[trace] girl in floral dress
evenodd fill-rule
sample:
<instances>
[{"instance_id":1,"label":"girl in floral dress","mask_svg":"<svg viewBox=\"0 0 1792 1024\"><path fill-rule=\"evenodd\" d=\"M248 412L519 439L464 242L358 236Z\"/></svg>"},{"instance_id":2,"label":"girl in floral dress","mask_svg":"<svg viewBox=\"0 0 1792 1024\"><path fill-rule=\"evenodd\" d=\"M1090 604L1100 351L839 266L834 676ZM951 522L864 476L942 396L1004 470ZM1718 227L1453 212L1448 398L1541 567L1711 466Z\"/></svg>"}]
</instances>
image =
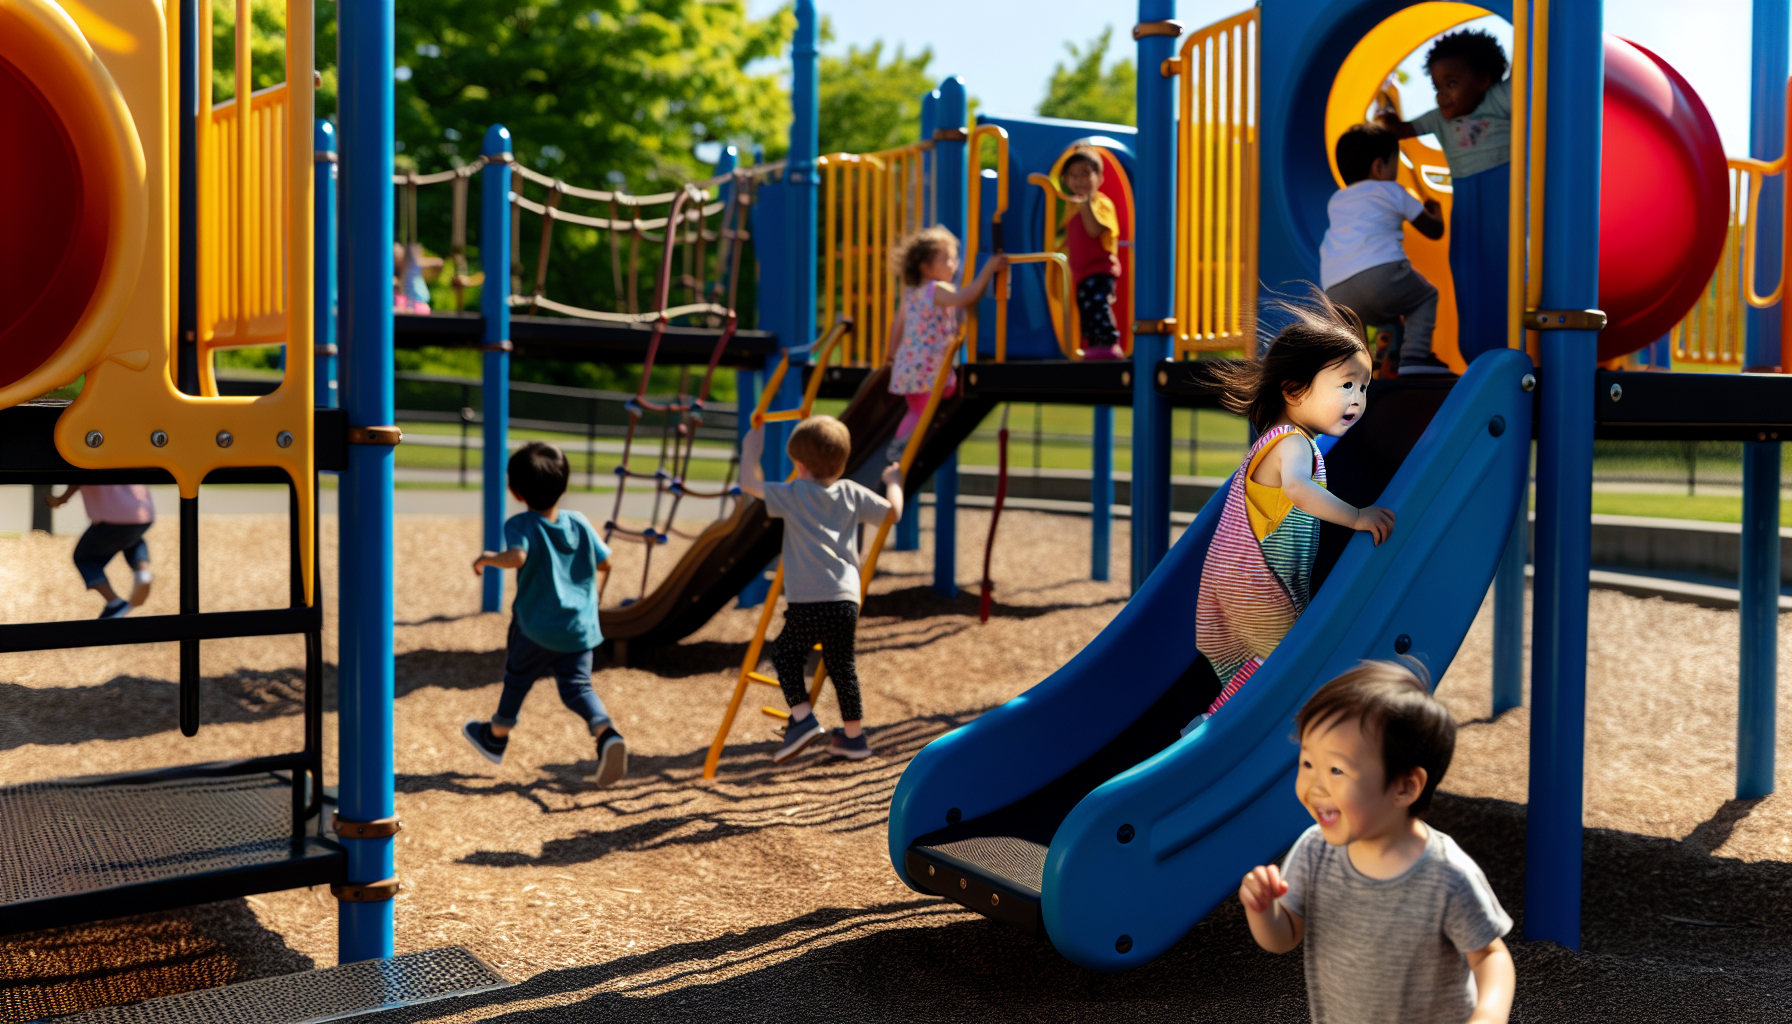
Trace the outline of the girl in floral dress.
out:
<instances>
[{"instance_id":1,"label":"girl in floral dress","mask_svg":"<svg viewBox=\"0 0 1792 1024\"><path fill-rule=\"evenodd\" d=\"M959 268L957 239L949 230L935 225L904 238L892 252L892 263L898 268L906 291L892 326L887 348L893 361L889 392L905 397L908 409L891 444L890 461L899 461L904 445L915 429L933 389L945 352L956 336L963 309L981 298L995 272L1008 265L1005 257L998 253L990 258L969 286L961 290L952 284ZM949 378L941 399L954 394L956 382Z\"/></svg>"}]
</instances>

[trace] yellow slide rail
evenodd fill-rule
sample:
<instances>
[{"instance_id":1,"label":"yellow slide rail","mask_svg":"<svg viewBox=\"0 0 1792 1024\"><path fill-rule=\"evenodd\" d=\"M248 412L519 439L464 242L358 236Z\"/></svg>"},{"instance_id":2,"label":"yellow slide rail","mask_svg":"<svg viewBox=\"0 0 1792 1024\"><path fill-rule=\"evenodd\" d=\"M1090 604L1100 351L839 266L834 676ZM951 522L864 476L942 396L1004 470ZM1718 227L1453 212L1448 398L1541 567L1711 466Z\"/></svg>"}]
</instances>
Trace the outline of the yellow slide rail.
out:
<instances>
[{"instance_id":1,"label":"yellow slide rail","mask_svg":"<svg viewBox=\"0 0 1792 1024\"><path fill-rule=\"evenodd\" d=\"M1176 356L1181 357L1200 351L1245 349L1255 340L1259 217L1259 81L1260 15L1256 7L1188 35L1179 53L1163 70L1179 75L1178 175L1176 219Z\"/></svg>"},{"instance_id":2,"label":"yellow slide rail","mask_svg":"<svg viewBox=\"0 0 1792 1024\"><path fill-rule=\"evenodd\" d=\"M897 241L931 222L932 192L926 157L933 144L925 142L869 154L833 153L817 159L821 183L820 321L828 324L843 316L857 325L850 339L844 365L876 367L884 361L889 327L902 292L897 268L889 266L889 252Z\"/></svg>"},{"instance_id":3,"label":"yellow slide rail","mask_svg":"<svg viewBox=\"0 0 1792 1024\"><path fill-rule=\"evenodd\" d=\"M249 0L237 0L235 54L237 97L214 105L207 116L199 117L196 138L199 157L198 335L197 342L201 395L218 395L213 354L219 348L287 344L288 298L286 287L287 220L283 215L292 186L289 140L299 135L290 121L289 90L285 82L249 95L247 126L243 124L239 103L252 81ZM212 82L211 48L200 47L200 82ZM202 5L200 38L211 39L212 3ZM300 126L309 137L311 125Z\"/></svg>"},{"instance_id":4,"label":"yellow slide rail","mask_svg":"<svg viewBox=\"0 0 1792 1024\"><path fill-rule=\"evenodd\" d=\"M1771 293L1763 297L1755 291L1758 209L1761 187L1766 178L1782 175L1787 161L1784 155L1772 162L1746 158L1729 159L1730 216L1723 253L1716 270L1692 309L1669 332L1672 361L1739 368L1743 366L1747 307L1767 308L1781 301L1785 280L1784 267Z\"/></svg>"}]
</instances>

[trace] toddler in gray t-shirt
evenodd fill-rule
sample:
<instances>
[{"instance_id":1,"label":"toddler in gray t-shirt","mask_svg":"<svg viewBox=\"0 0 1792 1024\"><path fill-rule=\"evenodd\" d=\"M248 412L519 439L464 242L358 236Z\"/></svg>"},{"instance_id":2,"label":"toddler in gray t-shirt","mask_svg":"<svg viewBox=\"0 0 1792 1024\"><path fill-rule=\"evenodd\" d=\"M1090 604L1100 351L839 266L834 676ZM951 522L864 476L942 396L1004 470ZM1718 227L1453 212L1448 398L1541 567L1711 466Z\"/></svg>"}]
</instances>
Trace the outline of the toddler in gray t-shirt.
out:
<instances>
[{"instance_id":1,"label":"toddler in gray t-shirt","mask_svg":"<svg viewBox=\"0 0 1792 1024\"><path fill-rule=\"evenodd\" d=\"M1304 944L1309 1008L1314 1024L1405 1022L1416 1024L1505 1024L1516 986L1513 961L1501 937L1513 926L1478 866L1451 838L1421 820L1452 757L1456 724L1419 678L1403 664L1367 662L1321 687L1296 718L1300 745L1296 795L1317 822L1297 840L1282 866L1257 866L1245 877L1239 892L1253 936L1264 949L1280 954Z\"/></svg>"}]
</instances>

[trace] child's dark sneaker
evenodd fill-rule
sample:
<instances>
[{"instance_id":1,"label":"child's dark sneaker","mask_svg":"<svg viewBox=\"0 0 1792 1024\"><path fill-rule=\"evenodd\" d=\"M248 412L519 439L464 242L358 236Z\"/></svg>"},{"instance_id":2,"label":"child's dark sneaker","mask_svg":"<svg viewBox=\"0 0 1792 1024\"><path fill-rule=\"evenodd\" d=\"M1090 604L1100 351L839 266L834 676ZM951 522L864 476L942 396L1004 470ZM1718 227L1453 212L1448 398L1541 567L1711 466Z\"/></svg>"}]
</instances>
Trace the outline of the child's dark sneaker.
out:
<instances>
[{"instance_id":1,"label":"child's dark sneaker","mask_svg":"<svg viewBox=\"0 0 1792 1024\"><path fill-rule=\"evenodd\" d=\"M480 720L473 720L465 723L463 727L463 735L473 747L494 764L502 764L507 746L507 737L499 738L492 735L489 722Z\"/></svg>"},{"instance_id":2,"label":"child's dark sneaker","mask_svg":"<svg viewBox=\"0 0 1792 1024\"><path fill-rule=\"evenodd\" d=\"M862 733L856 737L848 737L843 728L835 728L827 752L834 756L851 760L860 760L870 757L873 752L868 743L867 737Z\"/></svg>"},{"instance_id":3,"label":"child's dark sneaker","mask_svg":"<svg viewBox=\"0 0 1792 1024\"><path fill-rule=\"evenodd\" d=\"M596 740L597 766L592 780L597 788L606 788L621 780L627 773L627 745L623 737L613 729L607 729Z\"/></svg>"},{"instance_id":4,"label":"child's dark sneaker","mask_svg":"<svg viewBox=\"0 0 1792 1024\"><path fill-rule=\"evenodd\" d=\"M114 619L126 616L131 609L130 603L122 599L110 600L97 618L102 619Z\"/></svg>"},{"instance_id":5,"label":"child's dark sneaker","mask_svg":"<svg viewBox=\"0 0 1792 1024\"><path fill-rule=\"evenodd\" d=\"M773 755L773 763L782 763L796 756L816 740L821 738L825 735L815 715L812 713L803 719L789 721L785 727L783 743Z\"/></svg>"}]
</instances>

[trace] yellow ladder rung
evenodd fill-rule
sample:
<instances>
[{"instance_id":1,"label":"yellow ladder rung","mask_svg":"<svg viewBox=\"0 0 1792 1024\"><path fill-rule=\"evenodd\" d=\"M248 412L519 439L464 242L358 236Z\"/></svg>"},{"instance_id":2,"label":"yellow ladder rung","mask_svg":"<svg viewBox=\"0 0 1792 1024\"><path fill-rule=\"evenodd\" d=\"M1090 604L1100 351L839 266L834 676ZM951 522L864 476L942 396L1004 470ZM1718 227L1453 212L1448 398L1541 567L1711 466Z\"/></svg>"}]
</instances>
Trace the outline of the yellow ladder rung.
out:
<instances>
[{"instance_id":1,"label":"yellow ladder rung","mask_svg":"<svg viewBox=\"0 0 1792 1024\"><path fill-rule=\"evenodd\" d=\"M756 672L749 672L746 677L753 682L774 687L780 687L780 682Z\"/></svg>"},{"instance_id":2,"label":"yellow ladder rung","mask_svg":"<svg viewBox=\"0 0 1792 1024\"><path fill-rule=\"evenodd\" d=\"M778 422L794 420L799 420L806 417L801 409L770 412L763 415L763 422Z\"/></svg>"},{"instance_id":3,"label":"yellow ladder rung","mask_svg":"<svg viewBox=\"0 0 1792 1024\"><path fill-rule=\"evenodd\" d=\"M768 706L760 708L763 714L781 720L786 720L790 717L787 712L775 709Z\"/></svg>"}]
</instances>

